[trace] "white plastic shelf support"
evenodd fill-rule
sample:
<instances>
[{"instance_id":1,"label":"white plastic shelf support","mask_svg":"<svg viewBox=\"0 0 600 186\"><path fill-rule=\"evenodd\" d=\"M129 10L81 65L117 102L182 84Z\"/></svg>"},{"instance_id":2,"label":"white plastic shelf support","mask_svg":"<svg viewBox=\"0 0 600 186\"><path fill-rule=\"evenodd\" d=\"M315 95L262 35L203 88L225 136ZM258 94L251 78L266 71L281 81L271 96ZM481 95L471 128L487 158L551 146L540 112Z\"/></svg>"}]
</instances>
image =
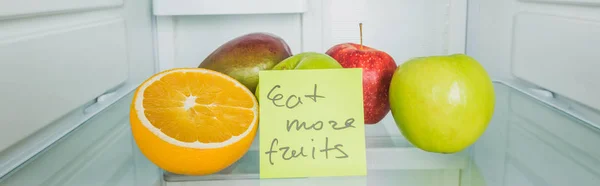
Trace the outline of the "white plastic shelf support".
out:
<instances>
[{"instance_id":1,"label":"white plastic shelf support","mask_svg":"<svg viewBox=\"0 0 600 186\"><path fill-rule=\"evenodd\" d=\"M154 15L161 16L195 15L228 15L251 14L276 14L299 13L303 13L307 10L306 0L254 0L250 1L246 0L153 0L153 9Z\"/></svg>"}]
</instances>

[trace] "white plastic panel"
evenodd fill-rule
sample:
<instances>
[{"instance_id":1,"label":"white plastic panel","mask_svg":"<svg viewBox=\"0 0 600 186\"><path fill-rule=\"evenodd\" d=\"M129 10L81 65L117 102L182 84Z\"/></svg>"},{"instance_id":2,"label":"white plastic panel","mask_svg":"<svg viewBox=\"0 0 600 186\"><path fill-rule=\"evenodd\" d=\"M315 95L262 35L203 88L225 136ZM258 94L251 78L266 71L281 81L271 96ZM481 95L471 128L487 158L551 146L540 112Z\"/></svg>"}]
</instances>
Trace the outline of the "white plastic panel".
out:
<instances>
[{"instance_id":1,"label":"white plastic panel","mask_svg":"<svg viewBox=\"0 0 600 186\"><path fill-rule=\"evenodd\" d=\"M600 75L597 71L600 67L600 53L597 46L600 41L600 20L588 20L580 18L574 18L541 14L522 13L516 16L515 21L513 41L512 69L515 76L531 82L578 101L586 105L600 109Z\"/></svg>"},{"instance_id":2,"label":"white plastic panel","mask_svg":"<svg viewBox=\"0 0 600 186\"><path fill-rule=\"evenodd\" d=\"M44 0L43 1L37 0L20 0L16 1L10 0L0 1L0 19L5 17L22 16L28 16L37 14L58 13L58 12L73 11L91 9L109 7L115 6L119 6L123 4L123 0L54 0L50 1Z\"/></svg>"},{"instance_id":3,"label":"white plastic panel","mask_svg":"<svg viewBox=\"0 0 600 186\"><path fill-rule=\"evenodd\" d=\"M128 73L127 50L125 40L125 26L122 19L114 19L73 28L48 31L42 34L28 35L4 41L0 45L0 61L4 61L0 73L4 78L0 81L5 91L0 92L3 104L0 105L0 151L17 141L37 130L75 108L98 96L107 90L113 88L127 80Z\"/></svg>"},{"instance_id":4,"label":"white plastic panel","mask_svg":"<svg viewBox=\"0 0 600 186\"><path fill-rule=\"evenodd\" d=\"M272 14L268 12L260 15L234 15L243 13L234 10L240 6L233 4L221 8L228 11L215 15L169 16L159 16L158 22L159 55L162 70L174 67L187 66L196 66L214 49L225 42L236 37L247 33L263 31L272 32L284 38L295 54L304 51L324 52L331 47L342 42L352 42L359 43L359 23L363 22L364 44L387 52L399 63L414 57L455 53L463 53L465 49L466 16L467 0L433 0L416 2L407 0L378 0L374 1L358 0L333 0L327 1L307 0L301 4L307 7L305 12L294 14ZM157 0L158 4L155 4L155 14L160 14L160 7L187 5L188 1L169 1ZM187 14L185 10L169 9L174 12L167 15L176 15ZM228 2L220 2L193 1L203 5L209 5ZM289 6L296 5L296 1L286 2ZM271 8L279 3L268 3ZM186 7L195 8L201 5ZM252 5L246 9L252 9ZM261 4L263 0L256 3Z\"/></svg>"},{"instance_id":5,"label":"white plastic panel","mask_svg":"<svg viewBox=\"0 0 600 186\"><path fill-rule=\"evenodd\" d=\"M234 38L253 32L269 32L283 38L290 47L294 54L299 53L301 49L301 18L300 14L282 14L280 15L231 15L209 16L180 16L173 17L174 21L174 28L173 30L175 57L174 67L196 67L213 51L226 42ZM162 27L166 25L158 25Z\"/></svg>"},{"instance_id":6,"label":"white plastic panel","mask_svg":"<svg viewBox=\"0 0 600 186\"><path fill-rule=\"evenodd\" d=\"M442 55L450 53L464 53L464 46L466 24L466 1L460 0L431 0L423 1L401 0L354 0L350 1L344 0L325 1L323 23L324 52L334 45L344 42L360 43L359 22L363 22L363 44L389 53L395 60L399 64L411 58L416 57L434 55Z\"/></svg>"},{"instance_id":7,"label":"white plastic panel","mask_svg":"<svg viewBox=\"0 0 600 186\"><path fill-rule=\"evenodd\" d=\"M154 60L151 9L150 0L134 1L108 0L90 1L81 1L61 0L49 2L42 0L28 0L26 1L2 1L0 9L5 10L18 11L13 15L0 18L0 60L3 64L0 68L0 85L4 88L0 92L0 158L0 177L27 160L132 90L154 72L156 64Z\"/></svg>"},{"instance_id":8,"label":"white plastic panel","mask_svg":"<svg viewBox=\"0 0 600 186\"><path fill-rule=\"evenodd\" d=\"M590 112L588 107L595 109L600 109L600 85L593 80L599 78L593 69L598 69L600 63L596 61L598 54L595 45L600 37L597 33L600 25L600 1L596 0L510 0L504 1L486 0L469 1L467 37L467 53L479 60L494 79L512 79L525 80L530 83L556 93L558 98L568 100L575 112L584 113L590 118L598 118L600 114ZM582 105L573 104L573 100Z\"/></svg>"},{"instance_id":9,"label":"white plastic panel","mask_svg":"<svg viewBox=\"0 0 600 186\"><path fill-rule=\"evenodd\" d=\"M466 53L480 62L491 76L495 79L502 78L511 78L510 63L510 57L511 45L513 14L516 8L515 4L516 0L472 0L468 2L467 37Z\"/></svg>"},{"instance_id":10,"label":"white plastic panel","mask_svg":"<svg viewBox=\"0 0 600 186\"><path fill-rule=\"evenodd\" d=\"M560 3L566 4L585 5L600 5L600 0L522 0L521 1L528 2L532 2L551 3Z\"/></svg>"},{"instance_id":11,"label":"white plastic panel","mask_svg":"<svg viewBox=\"0 0 600 186\"><path fill-rule=\"evenodd\" d=\"M245 14L269 14L292 13L300 13L306 11L306 0L287 0L283 1L279 0L254 0L250 1L244 0L217 0L219 1L211 0L153 0L153 11L155 15L222 15Z\"/></svg>"}]
</instances>

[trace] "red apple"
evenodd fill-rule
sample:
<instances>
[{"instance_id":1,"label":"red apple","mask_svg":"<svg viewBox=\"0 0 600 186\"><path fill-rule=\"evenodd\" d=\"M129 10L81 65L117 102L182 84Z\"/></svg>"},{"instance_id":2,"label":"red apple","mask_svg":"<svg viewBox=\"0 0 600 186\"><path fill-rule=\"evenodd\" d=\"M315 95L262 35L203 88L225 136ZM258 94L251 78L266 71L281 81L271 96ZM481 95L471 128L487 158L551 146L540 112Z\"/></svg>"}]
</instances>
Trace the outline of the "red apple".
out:
<instances>
[{"instance_id":1,"label":"red apple","mask_svg":"<svg viewBox=\"0 0 600 186\"><path fill-rule=\"evenodd\" d=\"M333 46L325 53L337 60L344 68L363 68L363 94L364 116L365 124L375 124L382 120L390 110L390 107L388 99L388 91L392 77L397 66L393 58L385 52L359 44L351 43L344 43Z\"/></svg>"}]
</instances>

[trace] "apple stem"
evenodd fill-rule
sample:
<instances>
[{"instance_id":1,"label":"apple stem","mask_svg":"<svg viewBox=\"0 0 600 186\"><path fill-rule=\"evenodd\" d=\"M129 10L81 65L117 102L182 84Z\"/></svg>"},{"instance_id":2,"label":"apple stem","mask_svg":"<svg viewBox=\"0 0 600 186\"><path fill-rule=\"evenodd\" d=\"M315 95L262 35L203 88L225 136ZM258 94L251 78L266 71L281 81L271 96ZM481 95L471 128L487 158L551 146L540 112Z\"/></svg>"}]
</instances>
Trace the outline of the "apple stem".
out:
<instances>
[{"instance_id":1,"label":"apple stem","mask_svg":"<svg viewBox=\"0 0 600 186\"><path fill-rule=\"evenodd\" d=\"M362 23L359 23L360 37L360 41L361 49L360 47L361 51L363 49L363 45L362 30Z\"/></svg>"}]
</instances>

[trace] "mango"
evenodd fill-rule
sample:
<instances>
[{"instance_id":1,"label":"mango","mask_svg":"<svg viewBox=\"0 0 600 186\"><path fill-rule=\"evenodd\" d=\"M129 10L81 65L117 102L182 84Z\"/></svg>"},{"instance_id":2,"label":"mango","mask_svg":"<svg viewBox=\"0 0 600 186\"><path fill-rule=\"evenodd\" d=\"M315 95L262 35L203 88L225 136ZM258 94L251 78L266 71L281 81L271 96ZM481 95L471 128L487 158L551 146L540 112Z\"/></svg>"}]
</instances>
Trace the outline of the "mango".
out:
<instances>
[{"instance_id":1,"label":"mango","mask_svg":"<svg viewBox=\"0 0 600 186\"><path fill-rule=\"evenodd\" d=\"M205 58L198 67L214 70L228 75L240 82L254 93L259 80L259 71L271 69L280 62L293 55L290 48L286 42L280 37L270 33L260 32L256 32L237 37L223 44Z\"/></svg>"}]
</instances>

